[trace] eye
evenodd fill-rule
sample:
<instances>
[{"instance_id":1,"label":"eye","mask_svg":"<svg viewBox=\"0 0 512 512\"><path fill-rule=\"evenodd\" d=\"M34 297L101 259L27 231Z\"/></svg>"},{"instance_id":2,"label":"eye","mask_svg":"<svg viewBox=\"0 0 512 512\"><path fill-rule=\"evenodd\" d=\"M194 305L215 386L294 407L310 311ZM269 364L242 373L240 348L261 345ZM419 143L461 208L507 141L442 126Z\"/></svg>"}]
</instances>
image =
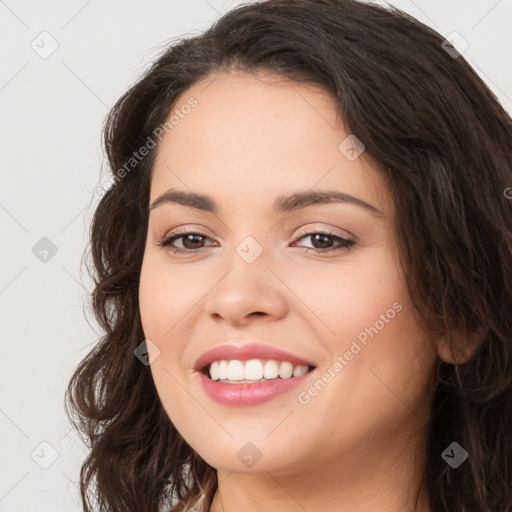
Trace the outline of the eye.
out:
<instances>
[{"instance_id":1,"label":"eye","mask_svg":"<svg viewBox=\"0 0 512 512\"><path fill-rule=\"evenodd\" d=\"M306 251L312 250L318 253L322 253L347 250L355 244L353 240L341 237L333 233L321 230L317 231L309 231L302 235L299 240L310 238L312 243L313 247L302 247ZM336 245L332 245L334 242Z\"/></svg>"},{"instance_id":2,"label":"eye","mask_svg":"<svg viewBox=\"0 0 512 512\"><path fill-rule=\"evenodd\" d=\"M312 250L318 253L323 253L347 250L355 244L353 240L344 238L330 232L318 230L320 231L305 231L298 240L304 240L310 237L313 247L308 247L300 246L305 252ZM179 253L188 254L197 252L204 248L204 241L211 238L203 233L195 231L183 231L158 241L157 245L165 248L172 253ZM180 240L182 247L177 247L172 244ZM295 242L293 246L298 242Z\"/></svg>"},{"instance_id":3,"label":"eye","mask_svg":"<svg viewBox=\"0 0 512 512\"><path fill-rule=\"evenodd\" d=\"M172 253L193 253L198 251L204 247L201 247L202 239L210 238L206 234L194 231L183 231L159 241L156 245L165 248ZM181 243L183 248L173 246L174 242L181 239L182 239Z\"/></svg>"}]
</instances>

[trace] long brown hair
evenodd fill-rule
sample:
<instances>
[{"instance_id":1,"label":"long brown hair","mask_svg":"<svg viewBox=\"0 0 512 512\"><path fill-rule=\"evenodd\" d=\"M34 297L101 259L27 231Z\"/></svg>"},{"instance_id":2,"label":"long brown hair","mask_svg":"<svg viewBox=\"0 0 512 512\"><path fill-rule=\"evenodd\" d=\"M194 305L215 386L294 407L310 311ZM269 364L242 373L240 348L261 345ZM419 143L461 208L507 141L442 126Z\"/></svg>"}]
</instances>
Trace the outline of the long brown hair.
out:
<instances>
[{"instance_id":1,"label":"long brown hair","mask_svg":"<svg viewBox=\"0 0 512 512\"><path fill-rule=\"evenodd\" d=\"M178 97L197 82L218 72L268 70L293 80L326 86L337 99L339 117L348 131L362 140L369 155L381 164L396 207L401 257L412 300L432 335L446 337L462 348L472 340L476 348L469 361L452 365L438 360L436 386L433 391L424 476L433 512L504 512L512 510L512 153L512 121L498 100L463 58L447 46L439 34L399 10L351 0L271 0L239 6L225 15L203 34L174 41L115 104L106 121L103 138L114 184L103 192L91 225L90 248L95 286L91 296L94 313L105 335L75 370L66 393L66 412L91 449L80 472L81 496L85 512L96 502L104 512L154 512L171 495L179 502L173 510L208 510L217 487L217 473L184 440L163 410L148 367L133 355L144 338L138 307L138 285L147 229L150 180L156 148L135 163L129 158L158 134ZM452 469L440 455L454 440L467 450L469 457L458 469Z\"/></svg>"}]
</instances>

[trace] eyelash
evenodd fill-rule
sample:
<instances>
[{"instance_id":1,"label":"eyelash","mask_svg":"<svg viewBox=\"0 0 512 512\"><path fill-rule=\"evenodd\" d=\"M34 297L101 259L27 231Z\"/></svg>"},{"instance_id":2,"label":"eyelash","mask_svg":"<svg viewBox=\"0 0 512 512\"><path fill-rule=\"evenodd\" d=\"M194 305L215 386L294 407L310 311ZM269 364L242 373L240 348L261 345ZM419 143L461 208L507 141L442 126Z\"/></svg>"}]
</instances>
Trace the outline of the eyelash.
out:
<instances>
[{"instance_id":1,"label":"eyelash","mask_svg":"<svg viewBox=\"0 0 512 512\"><path fill-rule=\"evenodd\" d=\"M315 235L321 235L328 236L338 241L339 245L337 246L324 249L319 249L312 247L302 247L305 252L314 251L319 254L337 251L349 250L355 243L353 240L343 238L332 233L324 231L307 231L300 236L296 241ZM180 238L182 238L188 235L199 235L205 238L210 238L206 234L196 231L178 231L171 236L158 241L157 245L168 250L170 253L191 254L195 253L205 248L187 249L182 249L171 246L171 243Z\"/></svg>"}]
</instances>

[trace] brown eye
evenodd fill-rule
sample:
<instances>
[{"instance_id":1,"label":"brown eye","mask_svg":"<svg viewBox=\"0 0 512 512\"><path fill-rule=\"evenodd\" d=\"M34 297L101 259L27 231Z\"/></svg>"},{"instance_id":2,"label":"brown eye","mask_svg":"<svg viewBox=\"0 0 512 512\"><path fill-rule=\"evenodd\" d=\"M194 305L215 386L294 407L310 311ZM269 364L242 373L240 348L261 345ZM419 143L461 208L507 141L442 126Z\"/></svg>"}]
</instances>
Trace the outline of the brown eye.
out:
<instances>
[{"instance_id":1,"label":"brown eye","mask_svg":"<svg viewBox=\"0 0 512 512\"><path fill-rule=\"evenodd\" d=\"M207 235L196 232L186 232L171 236L159 242L157 245L167 248L170 252L177 253L192 253L200 250L204 248L204 241L209 238ZM182 247L177 247L173 244L180 239Z\"/></svg>"},{"instance_id":2,"label":"brown eye","mask_svg":"<svg viewBox=\"0 0 512 512\"><path fill-rule=\"evenodd\" d=\"M302 247L306 251L312 250L320 253L324 253L328 252L346 250L356 243L352 240L343 238L332 233L324 232L310 232L312 233L307 233L299 238L299 240L311 239L311 243L312 247Z\"/></svg>"},{"instance_id":3,"label":"brown eye","mask_svg":"<svg viewBox=\"0 0 512 512\"><path fill-rule=\"evenodd\" d=\"M312 244L314 248L321 249L326 249L332 246L333 240L333 238L329 235L322 234L320 233L321 234L309 235L311 236Z\"/></svg>"},{"instance_id":4,"label":"brown eye","mask_svg":"<svg viewBox=\"0 0 512 512\"><path fill-rule=\"evenodd\" d=\"M183 239L182 243L183 243L184 248L194 250L192 249L200 248L201 240L201 239L205 237L201 236L203 235L191 233L192 234L182 235L179 237L175 237L177 238L181 238Z\"/></svg>"}]
</instances>

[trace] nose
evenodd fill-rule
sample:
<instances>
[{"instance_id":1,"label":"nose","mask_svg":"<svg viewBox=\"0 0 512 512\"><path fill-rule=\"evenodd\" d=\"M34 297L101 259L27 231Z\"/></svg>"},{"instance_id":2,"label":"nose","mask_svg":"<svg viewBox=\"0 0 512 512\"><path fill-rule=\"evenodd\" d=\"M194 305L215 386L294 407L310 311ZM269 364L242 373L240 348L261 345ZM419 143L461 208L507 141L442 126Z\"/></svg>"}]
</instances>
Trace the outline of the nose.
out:
<instances>
[{"instance_id":1,"label":"nose","mask_svg":"<svg viewBox=\"0 0 512 512\"><path fill-rule=\"evenodd\" d=\"M223 272L218 281L207 296L205 306L207 314L211 316L217 322L222 320L234 326L243 326L258 318L262 321L275 321L285 316L288 310L288 303L286 293L287 289L277 276L279 272L268 267L268 259L262 254L256 260L249 263L235 252L229 263L228 269Z\"/></svg>"}]
</instances>

